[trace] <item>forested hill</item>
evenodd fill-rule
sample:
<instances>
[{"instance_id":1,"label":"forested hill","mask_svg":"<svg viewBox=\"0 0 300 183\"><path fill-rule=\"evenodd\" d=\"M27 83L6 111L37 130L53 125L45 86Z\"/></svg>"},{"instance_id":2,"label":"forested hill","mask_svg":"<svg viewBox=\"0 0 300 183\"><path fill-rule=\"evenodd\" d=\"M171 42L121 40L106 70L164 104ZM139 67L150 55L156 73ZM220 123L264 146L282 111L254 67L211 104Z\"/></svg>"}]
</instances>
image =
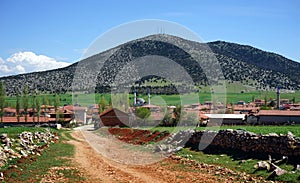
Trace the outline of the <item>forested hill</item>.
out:
<instances>
[{"instance_id":1,"label":"forested hill","mask_svg":"<svg viewBox=\"0 0 300 183\"><path fill-rule=\"evenodd\" d=\"M30 92L64 93L71 90L90 92L103 92L108 91L117 74L121 71L130 76L131 70L124 70L124 66L137 58L149 55L157 55L169 58L183 67L197 85L204 85L209 84L203 68L195 63L195 59L188 54L187 51L195 52L199 52L202 58L208 58L204 55L210 53L209 48L212 50L220 65L220 70L217 69L210 72L221 73L229 82L240 81L245 85L249 85L258 89L262 89L266 90L275 88L279 85L285 89L296 90L300 89L300 63L288 59L277 54L263 51L253 47L220 41L212 42L206 44L196 42L165 34L158 34L131 41L85 59L75 63L67 67L54 70L24 74L0 78L6 82L8 94L13 94L17 91L21 91L26 83L29 87ZM157 86L155 89L156 93L171 93L175 86L172 85L168 86ZM203 63L214 65L216 63L211 63L207 60L203 60ZM154 75L141 79L146 80L153 79ZM174 74L175 79L180 80L181 76ZM74 77L76 77L78 83L74 84ZM172 74L172 68L168 69ZM184 80L180 82L184 85Z\"/></svg>"},{"instance_id":2,"label":"forested hill","mask_svg":"<svg viewBox=\"0 0 300 183\"><path fill-rule=\"evenodd\" d=\"M209 47L211 48L213 52L221 55L225 55L232 58L245 62L245 63L254 65L260 68L270 70L284 74L288 76L297 83L299 84L300 80L300 63L286 58L278 54L264 51L247 45L242 45L234 43L230 43L222 41L217 41L208 43Z\"/></svg>"}]
</instances>

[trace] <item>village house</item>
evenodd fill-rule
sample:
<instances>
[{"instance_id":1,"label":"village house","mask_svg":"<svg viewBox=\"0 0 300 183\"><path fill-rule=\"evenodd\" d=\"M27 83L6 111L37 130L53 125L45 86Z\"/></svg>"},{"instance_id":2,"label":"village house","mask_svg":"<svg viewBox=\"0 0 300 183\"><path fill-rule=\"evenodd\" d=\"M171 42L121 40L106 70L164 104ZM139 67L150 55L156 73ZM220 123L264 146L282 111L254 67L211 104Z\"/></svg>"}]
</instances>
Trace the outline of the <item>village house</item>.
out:
<instances>
[{"instance_id":1,"label":"village house","mask_svg":"<svg viewBox=\"0 0 300 183\"><path fill-rule=\"evenodd\" d=\"M116 108L113 108L106 110L99 115L101 121L100 122L100 126L110 126L108 127L117 126L123 127L127 126L131 126L129 124L129 114L126 113Z\"/></svg>"},{"instance_id":2,"label":"village house","mask_svg":"<svg viewBox=\"0 0 300 183\"><path fill-rule=\"evenodd\" d=\"M254 102L257 107L265 105L265 100L259 99L255 99Z\"/></svg>"},{"instance_id":3,"label":"village house","mask_svg":"<svg viewBox=\"0 0 300 183\"><path fill-rule=\"evenodd\" d=\"M278 125L287 123L291 123L300 124L300 111L279 110L260 110L258 114L257 115L258 121L260 124L273 125Z\"/></svg>"},{"instance_id":4,"label":"village house","mask_svg":"<svg viewBox=\"0 0 300 183\"><path fill-rule=\"evenodd\" d=\"M160 111L160 107L156 105L148 104L146 104L140 107L145 108L146 108L150 110L152 112L159 112Z\"/></svg>"},{"instance_id":5,"label":"village house","mask_svg":"<svg viewBox=\"0 0 300 183\"><path fill-rule=\"evenodd\" d=\"M20 109L19 112L19 118L17 117L17 113L16 109L12 108L5 108L4 110L3 125L6 126L17 126L21 125L26 126L38 125L49 124L55 124L58 122L56 116L54 109L52 106L41 106L41 109L40 116L38 119L37 111L30 108L28 109L27 114L27 119L26 121L24 109ZM61 120L62 118L64 123L69 123L72 119L73 118L71 113L66 111L62 111L60 116Z\"/></svg>"},{"instance_id":6,"label":"village house","mask_svg":"<svg viewBox=\"0 0 300 183\"><path fill-rule=\"evenodd\" d=\"M296 103L292 104L289 104L289 109L295 111L300 111L300 103Z\"/></svg>"},{"instance_id":7,"label":"village house","mask_svg":"<svg viewBox=\"0 0 300 183\"><path fill-rule=\"evenodd\" d=\"M256 107L252 105L247 105L248 104L244 105L234 105L233 108L233 112L237 114L237 113L244 114L253 113L257 113L259 111L260 107Z\"/></svg>"},{"instance_id":8,"label":"village house","mask_svg":"<svg viewBox=\"0 0 300 183\"><path fill-rule=\"evenodd\" d=\"M229 125L240 125L245 124L246 116L245 114L205 114L209 119L209 124L212 126Z\"/></svg>"},{"instance_id":9,"label":"village house","mask_svg":"<svg viewBox=\"0 0 300 183\"><path fill-rule=\"evenodd\" d=\"M72 121L73 123L86 125L87 123L88 125L88 122L91 122L91 118L90 117L90 121L87 121L87 107L83 107L75 105L74 106L72 105L66 105L68 106L63 106L63 110L70 111L72 114L73 112L74 117Z\"/></svg>"}]
</instances>

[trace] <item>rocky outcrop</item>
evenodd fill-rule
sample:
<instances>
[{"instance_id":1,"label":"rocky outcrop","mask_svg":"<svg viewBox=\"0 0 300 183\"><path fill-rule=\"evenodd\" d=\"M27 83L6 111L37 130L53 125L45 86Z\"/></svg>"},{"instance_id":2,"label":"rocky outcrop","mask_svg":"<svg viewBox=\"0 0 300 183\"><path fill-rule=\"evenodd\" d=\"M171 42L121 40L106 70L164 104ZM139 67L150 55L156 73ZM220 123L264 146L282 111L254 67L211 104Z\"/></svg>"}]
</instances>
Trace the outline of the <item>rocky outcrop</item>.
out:
<instances>
[{"instance_id":1,"label":"rocky outcrop","mask_svg":"<svg viewBox=\"0 0 300 183\"><path fill-rule=\"evenodd\" d=\"M6 164L7 163L11 160L18 158L26 157L30 155L40 155L42 149L45 147L49 146L50 143L53 143L59 139L56 135L52 133L47 128L46 132L36 132L34 133L25 131L20 134L19 134L18 138L14 139L15 138L11 138L6 134L1 134L0 137L0 167Z\"/></svg>"}]
</instances>

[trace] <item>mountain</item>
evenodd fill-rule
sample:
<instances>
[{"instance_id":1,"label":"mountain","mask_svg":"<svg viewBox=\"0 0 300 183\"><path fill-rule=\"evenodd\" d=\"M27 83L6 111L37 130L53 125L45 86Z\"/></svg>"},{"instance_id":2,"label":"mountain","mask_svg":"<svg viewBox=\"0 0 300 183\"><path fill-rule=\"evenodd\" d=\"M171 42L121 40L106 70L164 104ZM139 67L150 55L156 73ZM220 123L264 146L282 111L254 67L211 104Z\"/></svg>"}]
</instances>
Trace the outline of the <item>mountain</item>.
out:
<instances>
[{"instance_id":1,"label":"mountain","mask_svg":"<svg viewBox=\"0 0 300 183\"><path fill-rule=\"evenodd\" d=\"M300 63L286 58L280 55L274 53L266 52L250 46L224 42L225 41L217 41L215 42L207 43L212 50L218 56L224 55L230 58L238 60L265 70L271 71L275 73L277 72L289 77L294 83L299 85L300 79ZM289 87L287 83L286 85L287 89ZM299 88L299 86L295 86L293 87ZM223 60L218 60L221 61Z\"/></svg>"},{"instance_id":2,"label":"mountain","mask_svg":"<svg viewBox=\"0 0 300 183\"><path fill-rule=\"evenodd\" d=\"M276 88L278 85L285 89L294 90L300 89L300 63L296 62L274 53L266 52L250 46L226 42L222 41L210 42L206 44L188 40L179 37L163 34L158 34L131 41L77 62L67 67L53 70L23 74L5 77L0 78L0 80L5 81L7 86L8 94L14 94L18 91L22 91L25 83L28 85L30 92L34 91L52 93L64 93L69 91L100 92L107 92L118 85L129 87L134 82L145 90L144 81L152 81L163 80L164 76L171 77L173 83L166 85L161 85L153 86L154 93L173 93L179 87L184 92L189 90L189 86L188 82L198 85L218 84L219 80L227 80L229 83L238 81L245 85L251 86L257 89L267 90ZM175 65L163 64L168 63L166 59L171 60L176 63ZM173 67L177 64L184 69L184 72ZM156 69L161 76L157 77L150 71L155 71ZM140 59L139 62L132 62L138 59Z\"/></svg>"}]
</instances>

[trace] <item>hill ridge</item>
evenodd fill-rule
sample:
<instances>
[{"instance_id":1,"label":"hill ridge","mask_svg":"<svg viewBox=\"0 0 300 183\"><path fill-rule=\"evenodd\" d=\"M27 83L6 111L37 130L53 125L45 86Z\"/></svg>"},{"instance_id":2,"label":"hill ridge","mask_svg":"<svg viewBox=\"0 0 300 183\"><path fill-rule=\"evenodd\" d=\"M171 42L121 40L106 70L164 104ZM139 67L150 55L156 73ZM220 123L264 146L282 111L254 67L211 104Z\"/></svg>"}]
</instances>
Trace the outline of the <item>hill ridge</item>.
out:
<instances>
[{"instance_id":1,"label":"hill ridge","mask_svg":"<svg viewBox=\"0 0 300 183\"><path fill-rule=\"evenodd\" d=\"M106 59L103 72L108 75L101 74L92 80L98 84L92 86L88 83L82 83L82 88L76 88L81 91L92 92L96 86L98 92L106 92L109 88L103 89L103 84L112 78L107 77L115 74L111 70L113 64L117 65L116 69L120 69L127 63L134 58L145 55L145 53L166 56L176 60L184 67L198 85L203 85L208 84L202 69L194 66L192 58L185 56L184 50L180 50L176 45L188 50L198 49L199 47L212 50L219 62L223 73L226 80L230 82L239 81L247 85L248 84L253 87L266 90L274 88L278 85L285 89L294 90L300 89L300 63L289 59L275 53L264 51L248 45L243 45L222 41L216 41L205 43L201 43L184 39L180 37L162 34L148 36L127 42L105 51L91 56L66 67L47 71L36 72L3 77L0 80L5 81L8 87L8 94L14 94L18 90L22 91L24 84L27 83L31 92L37 91L51 93L64 93L73 90L72 84L75 72L82 72L82 78L92 77L89 75L85 76L88 69L95 69L94 66L98 64L101 60ZM175 45L168 44L168 41L175 42ZM84 67L78 70L78 65ZM110 84L106 83L107 87Z\"/></svg>"}]
</instances>

